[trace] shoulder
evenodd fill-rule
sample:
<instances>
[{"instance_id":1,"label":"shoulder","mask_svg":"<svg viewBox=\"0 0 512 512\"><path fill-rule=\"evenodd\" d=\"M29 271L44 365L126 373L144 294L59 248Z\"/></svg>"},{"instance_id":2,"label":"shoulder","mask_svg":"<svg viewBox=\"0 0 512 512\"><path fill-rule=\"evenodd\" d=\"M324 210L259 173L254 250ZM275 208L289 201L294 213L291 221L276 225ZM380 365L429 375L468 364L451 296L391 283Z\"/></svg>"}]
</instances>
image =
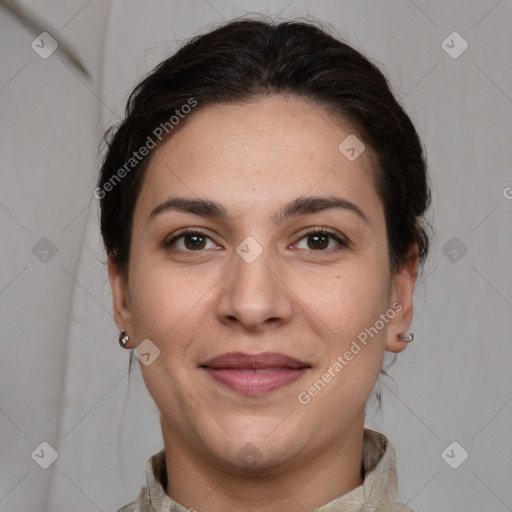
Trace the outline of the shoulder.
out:
<instances>
[{"instance_id":1,"label":"shoulder","mask_svg":"<svg viewBox=\"0 0 512 512\"><path fill-rule=\"evenodd\" d=\"M137 512L137 506L136 501L134 501L116 510L116 512Z\"/></svg>"},{"instance_id":2,"label":"shoulder","mask_svg":"<svg viewBox=\"0 0 512 512\"><path fill-rule=\"evenodd\" d=\"M164 448L147 459L145 472L146 474L146 484L142 486L136 499L116 510L115 512L149 512L154 510L155 504L160 505L168 500L172 501L166 494L164 488L167 478L165 452ZM173 508L170 510L176 510Z\"/></svg>"}]
</instances>

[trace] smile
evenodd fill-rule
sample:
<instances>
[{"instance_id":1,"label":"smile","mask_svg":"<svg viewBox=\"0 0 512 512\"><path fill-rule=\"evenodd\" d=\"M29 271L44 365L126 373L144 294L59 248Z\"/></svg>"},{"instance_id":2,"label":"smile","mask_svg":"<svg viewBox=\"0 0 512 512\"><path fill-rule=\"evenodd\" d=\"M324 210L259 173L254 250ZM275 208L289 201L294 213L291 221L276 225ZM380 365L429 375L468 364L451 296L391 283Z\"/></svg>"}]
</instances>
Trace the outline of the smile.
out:
<instances>
[{"instance_id":1,"label":"smile","mask_svg":"<svg viewBox=\"0 0 512 512\"><path fill-rule=\"evenodd\" d=\"M246 354L239 352L234 352L218 356L200 365L215 381L239 393L247 395L261 395L283 387L294 382L304 375L311 366L307 363L283 354L269 352L258 354Z\"/></svg>"}]
</instances>

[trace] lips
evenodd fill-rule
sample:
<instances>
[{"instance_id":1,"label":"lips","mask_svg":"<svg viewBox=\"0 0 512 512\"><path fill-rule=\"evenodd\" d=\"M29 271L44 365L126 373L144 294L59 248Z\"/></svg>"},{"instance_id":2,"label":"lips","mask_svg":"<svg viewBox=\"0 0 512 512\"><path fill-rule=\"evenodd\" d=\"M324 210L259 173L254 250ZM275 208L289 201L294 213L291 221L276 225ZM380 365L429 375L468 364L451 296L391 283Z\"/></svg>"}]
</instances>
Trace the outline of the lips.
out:
<instances>
[{"instance_id":1,"label":"lips","mask_svg":"<svg viewBox=\"0 0 512 512\"><path fill-rule=\"evenodd\" d=\"M270 352L255 354L248 354L240 352L232 352L217 356L199 365L216 381L240 393L248 395L260 395L275 390L292 383L301 377L312 366L305 362L280 353Z\"/></svg>"}]
</instances>

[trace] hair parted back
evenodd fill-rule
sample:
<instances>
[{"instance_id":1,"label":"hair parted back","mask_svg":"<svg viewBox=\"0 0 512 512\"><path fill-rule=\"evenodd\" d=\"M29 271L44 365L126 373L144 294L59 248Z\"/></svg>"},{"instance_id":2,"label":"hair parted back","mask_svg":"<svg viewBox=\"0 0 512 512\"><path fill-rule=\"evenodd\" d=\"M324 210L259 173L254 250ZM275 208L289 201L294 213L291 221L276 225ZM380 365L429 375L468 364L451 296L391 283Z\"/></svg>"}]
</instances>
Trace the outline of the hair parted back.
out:
<instances>
[{"instance_id":1,"label":"hair parted back","mask_svg":"<svg viewBox=\"0 0 512 512\"><path fill-rule=\"evenodd\" d=\"M156 149L169 137L192 120L195 112L210 105L248 102L267 95L282 95L306 100L350 128L370 149L375 161L374 176L377 191L384 204L391 267L395 272L403 264L412 245L418 243L421 264L428 254L429 241L422 218L430 203L427 169L423 148L413 123L393 95L386 79L379 69L358 51L327 33L311 22L287 21L278 23L267 19L243 19L229 22L207 33L194 37L173 55L162 62L134 88L126 105L125 119L106 133L107 146L97 185L101 190L147 140L156 128L192 99L198 104L189 115L157 143ZM112 188L100 196L100 229L107 253L113 256L122 270L127 273L134 208L151 154L143 159Z\"/></svg>"}]
</instances>

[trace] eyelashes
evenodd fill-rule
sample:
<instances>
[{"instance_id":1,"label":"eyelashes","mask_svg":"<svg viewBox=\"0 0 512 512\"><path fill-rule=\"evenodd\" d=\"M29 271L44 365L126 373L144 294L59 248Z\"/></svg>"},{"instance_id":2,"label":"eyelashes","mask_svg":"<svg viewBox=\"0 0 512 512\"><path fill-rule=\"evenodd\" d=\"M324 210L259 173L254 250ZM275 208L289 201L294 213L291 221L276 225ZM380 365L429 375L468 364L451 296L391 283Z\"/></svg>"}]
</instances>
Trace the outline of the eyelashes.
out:
<instances>
[{"instance_id":1,"label":"eyelashes","mask_svg":"<svg viewBox=\"0 0 512 512\"><path fill-rule=\"evenodd\" d=\"M312 246L308 244L307 248L301 249L311 252L329 253L345 249L350 247L350 243L341 233L326 227L318 227L302 234L293 246L300 244L304 241L315 240ZM171 238L167 238L162 244L164 248L175 252L190 253L200 253L213 247L207 248L208 240L215 246L216 245L212 238L205 232L196 228L185 228L175 233ZM336 247L329 247L331 241L336 242ZM182 247L177 247L176 242L183 241ZM324 246L327 240L327 248ZM187 246L187 241L191 243ZM213 250L218 250L214 246Z\"/></svg>"},{"instance_id":2,"label":"eyelashes","mask_svg":"<svg viewBox=\"0 0 512 512\"><path fill-rule=\"evenodd\" d=\"M185 230L181 230L176 234L169 240L164 242L164 247L176 250L174 246L177 240L184 239L187 237L193 237L203 239L208 239L212 241L211 237L204 232L200 230L194 229L187 229ZM194 249L192 250L180 249L176 249L185 252L203 252L200 250Z\"/></svg>"},{"instance_id":3,"label":"eyelashes","mask_svg":"<svg viewBox=\"0 0 512 512\"><path fill-rule=\"evenodd\" d=\"M306 233L301 236L297 243L299 243L311 237L317 240L322 238L328 240L330 239L335 241L339 245L335 249L339 250L344 248L348 248L349 244L342 235L337 233L337 232L325 227L319 227L321 228L316 228ZM306 250L317 252L328 252L329 250L318 246L314 248L308 247Z\"/></svg>"}]
</instances>

